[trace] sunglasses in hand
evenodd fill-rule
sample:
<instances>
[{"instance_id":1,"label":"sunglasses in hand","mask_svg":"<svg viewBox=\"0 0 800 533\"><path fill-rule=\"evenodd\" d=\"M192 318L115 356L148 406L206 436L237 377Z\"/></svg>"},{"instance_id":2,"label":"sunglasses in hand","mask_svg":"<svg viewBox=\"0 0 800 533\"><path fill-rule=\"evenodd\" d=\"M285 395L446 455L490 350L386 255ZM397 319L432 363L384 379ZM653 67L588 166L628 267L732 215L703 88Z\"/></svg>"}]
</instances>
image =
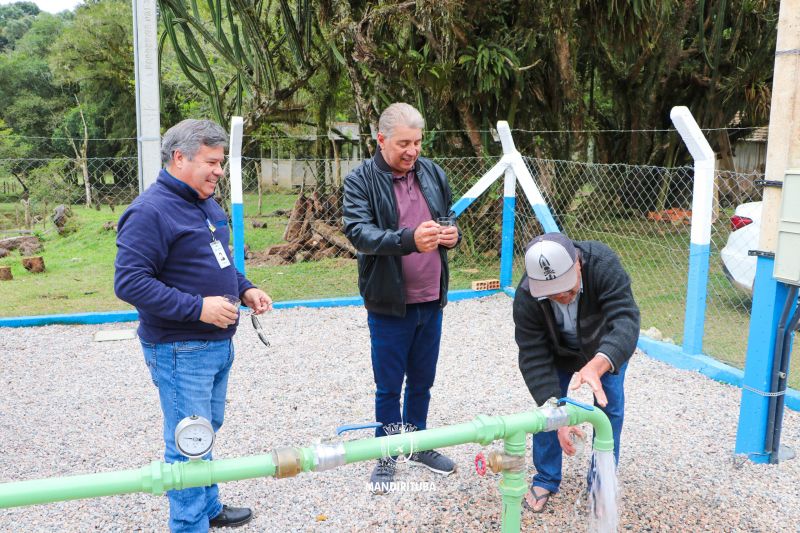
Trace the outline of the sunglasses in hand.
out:
<instances>
[{"instance_id":1,"label":"sunglasses in hand","mask_svg":"<svg viewBox=\"0 0 800 533\"><path fill-rule=\"evenodd\" d=\"M266 333L260 320L258 315L250 313L252 325L260 340L265 346L269 347L270 343L267 337Z\"/></svg>"}]
</instances>

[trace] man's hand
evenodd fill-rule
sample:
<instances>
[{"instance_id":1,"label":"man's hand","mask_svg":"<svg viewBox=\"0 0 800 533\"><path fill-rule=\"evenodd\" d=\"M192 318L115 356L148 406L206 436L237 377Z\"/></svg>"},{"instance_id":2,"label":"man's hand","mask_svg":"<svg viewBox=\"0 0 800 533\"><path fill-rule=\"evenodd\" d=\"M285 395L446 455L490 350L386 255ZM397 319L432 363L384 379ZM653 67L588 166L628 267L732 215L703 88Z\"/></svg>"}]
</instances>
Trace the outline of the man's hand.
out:
<instances>
[{"instance_id":1,"label":"man's hand","mask_svg":"<svg viewBox=\"0 0 800 533\"><path fill-rule=\"evenodd\" d=\"M603 375L611 369L611 365L607 359L599 355L595 355L595 357L586 364L576 375L569 390L575 390L585 383L589 385L595 397L597 402L601 407L605 407L608 403L600 379Z\"/></svg>"},{"instance_id":2,"label":"man's hand","mask_svg":"<svg viewBox=\"0 0 800 533\"><path fill-rule=\"evenodd\" d=\"M434 221L430 220L422 223L414 230L414 239L417 250L421 253L425 253L433 250L437 248L439 243L439 236L440 226Z\"/></svg>"},{"instance_id":3,"label":"man's hand","mask_svg":"<svg viewBox=\"0 0 800 533\"><path fill-rule=\"evenodd\" d=\"M263 291L255 287L251 287L242 294L242 302L248 307L253 310L253 314L261 314L272 309L272 299Z\"/></svg>"},{"instance_id":4,"label":"man's hand","mask_svg":"<svg viewBox=\"0 0 800 533\"><path fill-rule=\"evenodd\" d=\"M570 437L571 434L575 434L579 438L583 439L587 435L577 426L569 426L567 427L562 427L557 429L557 435L559 443L562 449L567 455L572 456L576 455L576 448Z\"/></svg>"},{"instance_id":5,"label":"man's hand","mask_svg":"<svg viewBox=\"0 0 800 533\"><path fill-rule=\"evenodd\" d=\"M228 302L223 296L210 296L203 298L203 304L200 317L200 321L218 326L223 329L227 329L227 327L235 323L238 316L238 307Z\"/></svg>"},{"instance_id":6,"label":"man's hand","mask_svg":"<svg viewBox=\"0 0 800 533\"><path fill-rule=\"evenodd\" d=\"M440 230L438 242L438 245L443 246L447 248L453 248L457 244L458 240L458 229L454 226L440 226Z\"/></svg>"}]
</instances>

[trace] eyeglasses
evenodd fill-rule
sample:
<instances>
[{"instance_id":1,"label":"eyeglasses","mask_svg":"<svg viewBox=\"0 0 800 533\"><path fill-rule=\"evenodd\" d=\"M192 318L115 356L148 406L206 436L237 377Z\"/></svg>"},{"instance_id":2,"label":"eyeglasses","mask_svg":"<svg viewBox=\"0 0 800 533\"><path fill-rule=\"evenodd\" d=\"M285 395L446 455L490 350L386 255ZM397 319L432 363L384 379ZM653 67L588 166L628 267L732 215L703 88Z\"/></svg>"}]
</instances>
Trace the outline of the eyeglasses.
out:
<instances>
[{"instance_id":1,"label":"eyeglasses","mask_svg":"<svg viewBox=\"0 0 800 533\"><path fill-rule=\"evenodd\" d=\"M270 343L267 337L264 329L258 315L252 314L251 312L251 322L256 333L261 341L266 347L270 347Z\"/></svg>"}]
</instances>

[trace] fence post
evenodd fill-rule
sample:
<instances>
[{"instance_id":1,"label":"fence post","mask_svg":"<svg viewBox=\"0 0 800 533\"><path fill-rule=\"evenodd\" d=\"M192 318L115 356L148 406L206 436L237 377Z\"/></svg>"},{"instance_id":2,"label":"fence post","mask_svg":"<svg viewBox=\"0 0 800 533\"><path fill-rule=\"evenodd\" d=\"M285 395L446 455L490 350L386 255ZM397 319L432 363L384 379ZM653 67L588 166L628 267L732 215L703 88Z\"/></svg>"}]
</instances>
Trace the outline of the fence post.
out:
<instances>
[{"instance_id":1,"label":"fence post","mask_svg":"<svg viewBox=\"0 0 800 533\"><path fill-rule=\"evenodd\" d=\"M243 117L233 116L231 122L230 146L229 159L229 170L231 189L231 201L232 207L231 211L233 231L234 249L234 266L241 274L245 275L244 249L243 191L242 186L242 161L241 157L243 130Z\"/></svg>"},{"instance_id":2,"label":"fence post","mask_svg":"<svg viewBox=\"0 0 800 533\"><path fill-rule=\"evenodd\" d=\"M509 165L505 170L504 177L504 187L501 244L500 279L501 288L512 286L513 266L513 253L515 222L516 182L516 177L512 169ZM508 123L504 121L499 121L497 127L504 155L512 157L517 153Z\"/></svg>"},{"instance_id":3,"label":"fence post","mask_svg":"<svg viewBox=\"0 0 800 533\"><path fill-rule=\"evenodd\" d=\"M672 108L670 115L672 121L690 152L694 160L694 177L692 207L689 266L684 328L683 352L687 354L702 354L710 249L710 237L712 212L715 155L688 108L684 106L677 106Z\"/></svg>"}]
</instances>

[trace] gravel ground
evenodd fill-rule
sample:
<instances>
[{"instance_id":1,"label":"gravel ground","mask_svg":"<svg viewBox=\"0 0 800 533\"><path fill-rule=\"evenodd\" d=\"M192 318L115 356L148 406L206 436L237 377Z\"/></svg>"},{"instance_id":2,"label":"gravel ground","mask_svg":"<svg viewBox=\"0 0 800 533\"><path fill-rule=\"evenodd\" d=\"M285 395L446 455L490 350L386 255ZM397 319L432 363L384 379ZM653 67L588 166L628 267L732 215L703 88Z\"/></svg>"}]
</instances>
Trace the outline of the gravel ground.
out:
<instances>
[{"instance_id":1,"label":"gravel ground","mask_svg":"<svg viewBox=\"0 0 800 533\"><path fill-rule=\"evenodd\" d=\"M800 459L776 466L756 465L733 457L740 391L691 372L678 370L636 353L627 372L628 405L619 472L622 494L620 526L626 531L800 531ZM57 326L0 330L3 369L0 378L0 482L136 468L162 456L159 404L137 341L92 342L95 331L135 327L132 323L92 326ZM373 419L373 392L366 313L362 308L329 308L274 311L265 321L273 346L264 349L246 321L236 337L237 356L231 375L226 423L218 435L215 455L219 458L267 453L279 445L305 446L320 440L335 440L336 425ZM287 479L258 479L223 484L220 489L225 503L253 506L256 515L252 523L236 531L499 531L501 506L496 476L477 477L472 464L480 445L464 445L448 450L460 469L448 478L405 466L398 470L397 481L428 481L434 490L372 496L365 485L373 464L361 463ZM510 298L500 295L454 303L446 308L441 352L429 419L430 427L469 420L477 414L508 414L531 408L533 403L517 369ZM165 531L168 509L167 498L136 494L0 510L0 531ZM585 531L585 518L574 505L582 493L588 457L566 458L562 492L552 499L543 515L523 515L523 531ZM800 450L800 414L786 411L783 442ZM369 436L348 433L346 440Z\"/></svg>"}]
</instances>

